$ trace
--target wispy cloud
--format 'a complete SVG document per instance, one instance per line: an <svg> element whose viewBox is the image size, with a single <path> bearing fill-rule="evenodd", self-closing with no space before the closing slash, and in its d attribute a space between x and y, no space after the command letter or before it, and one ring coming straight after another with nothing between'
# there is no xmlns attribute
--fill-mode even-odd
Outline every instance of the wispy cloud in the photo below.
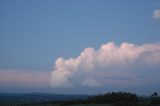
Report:
<svg viewBox="0 0 160 106"><path fill-rule="evenodd" d="M44 71L39 71L23 70L12 70L0 69L0 86L21 86L28 87L26 86L31 87L43 87L48 85L49 79L49 73Z"/></svg>
<svg viewBox="0 0 160 106"><path fill-rule="evenodd" d="M160 19L160 9L158 9L154 11L153 18L156 19Z"/></svg>
<svg viewBox="0 0 160 106"><path fill-rule="evenodd" d="M142 75L147 76L143 78L149 78L154 76L154 74L149 76L148 77L146 73L148 73L145 69L148 67L153 66L150 70L151 73L155 73L155 69L154 65L158 66L159 68L160 62L160 43L156 43L137 45L125 42L120 45L116 45L112 42L108 42L110 43L103 44L97 51L93 48L86 48L82 51L78 57L74 58L65 59L63 58L58 58L55 63L54 68L51 75L50 83L52 87L64 87L85 86L89 86L94 87L101 86L109 84L122 84L120 83L126 84L126 85L130 83L133 84L143 82L148 79L143 80L138 77L142 74ZM139 82L136 81L139 80ZM111 78L109 79L106 78ZM121 79L126 79L124 80Z"/></svg>

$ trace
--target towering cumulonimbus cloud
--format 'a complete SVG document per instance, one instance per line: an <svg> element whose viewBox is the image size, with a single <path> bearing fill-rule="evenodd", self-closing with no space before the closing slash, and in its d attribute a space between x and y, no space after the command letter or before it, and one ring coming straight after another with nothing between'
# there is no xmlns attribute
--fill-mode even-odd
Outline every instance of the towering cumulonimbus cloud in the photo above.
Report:
<svg viewBox="0 0 160 106"><path fill-rule="evenodd" d="M61 58L58 58L55 63L54 68L51 74L51 76L50 83L52 87L60 87L58 88L65 87L84 86L88 86L95 87L102 86L107 84L109 80L114 79L118 80L133 79L137 77L137 74L133 74L133 66L136 67L136 65L147 65L160 64L160 43L156 43L137 45L129 43L123 43L120 45L115 45L113 41L108 43L104 44L97 50L93 48L86 48L82 51L78 57L74 58L65 59Z"/></svg>

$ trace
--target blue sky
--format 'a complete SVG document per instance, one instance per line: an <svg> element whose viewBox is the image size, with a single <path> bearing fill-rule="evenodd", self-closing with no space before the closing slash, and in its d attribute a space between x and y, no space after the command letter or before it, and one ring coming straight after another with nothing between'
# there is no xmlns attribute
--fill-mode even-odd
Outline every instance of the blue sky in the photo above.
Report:
<svg viewBox="0 0 160 106"><path fill-rule="evenodd" d="M76 58L84 49L88 47L92 47L98 50L102 44L106 44L108 42L114 42L116 46L124 42L132 43L135 45L142 45L148 43L155 43L160 41L160 18L154 19L154 11L160 9L160 0L122 0L124 1L116 0L51 0L1 0L0 3L0 69L1 73L7 70L15 70L11 72L17 72L32 73L36 72L41 73L50 73L53 69L55 62L58 57L63 57L65 60L71 57ZM22 86L16 83L11 88L20 89L24 92L33 91L32 87L28 87ZM47 85L43 85L43 87L35 90L44 91L44 93L46 89L50 89L50 92L61 92L61 90L55 90L58 88L51 88ZM15 91L10 89L4 80L5 79L1 79L1 83L4 87L1 91ZM146 86L150 86L150 83L139 88L143 89ZM65 94L65 90L70 88L63 88L62 90ZM133 91L142 91L135 88ZM160 69L155 66L154 66L155 70ZM146 93L153 90L146 90ZM107 87L103 87L100 89L104 89ZM128 90L132 88L124 88ZM157 85L156 89L160 88ZM115 89L114 86L110 88ZM98 87L93 89L99 89ZM80 92L80 90L74 89L76 90ZM155 86L157 83L155 81Z"/></svg>

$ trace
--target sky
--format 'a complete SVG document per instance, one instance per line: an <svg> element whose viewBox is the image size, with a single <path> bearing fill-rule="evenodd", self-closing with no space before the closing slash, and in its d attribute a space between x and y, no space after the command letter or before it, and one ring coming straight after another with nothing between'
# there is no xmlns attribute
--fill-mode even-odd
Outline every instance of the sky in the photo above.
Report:
<svg viewBox="0 0 160 106"><path fill-rule="evenodd" d="M150 94L155 91L160 93L160 32L160 1L158 0L111 0L0 0L0 92L38 92L61 93L93 94L114 91L127 91L142 94Z"/></svg>

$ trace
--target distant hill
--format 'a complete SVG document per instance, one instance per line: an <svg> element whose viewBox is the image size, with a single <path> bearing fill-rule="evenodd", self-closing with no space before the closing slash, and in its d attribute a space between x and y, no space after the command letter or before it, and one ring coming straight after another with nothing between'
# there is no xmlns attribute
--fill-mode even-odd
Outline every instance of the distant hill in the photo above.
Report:
<svg viewBox="0 0 160 106"><path fill-rule="evenodd" d="M72 94L58 94L42 93L20 93L22 94L16 93L0 93L0 103L4 103L8 102L10 103L14 102L12 103L18 102L33 103L43 102L56 101L71 100L81 99L85 99L89 96L88 95L84 95Z"/></svg>

